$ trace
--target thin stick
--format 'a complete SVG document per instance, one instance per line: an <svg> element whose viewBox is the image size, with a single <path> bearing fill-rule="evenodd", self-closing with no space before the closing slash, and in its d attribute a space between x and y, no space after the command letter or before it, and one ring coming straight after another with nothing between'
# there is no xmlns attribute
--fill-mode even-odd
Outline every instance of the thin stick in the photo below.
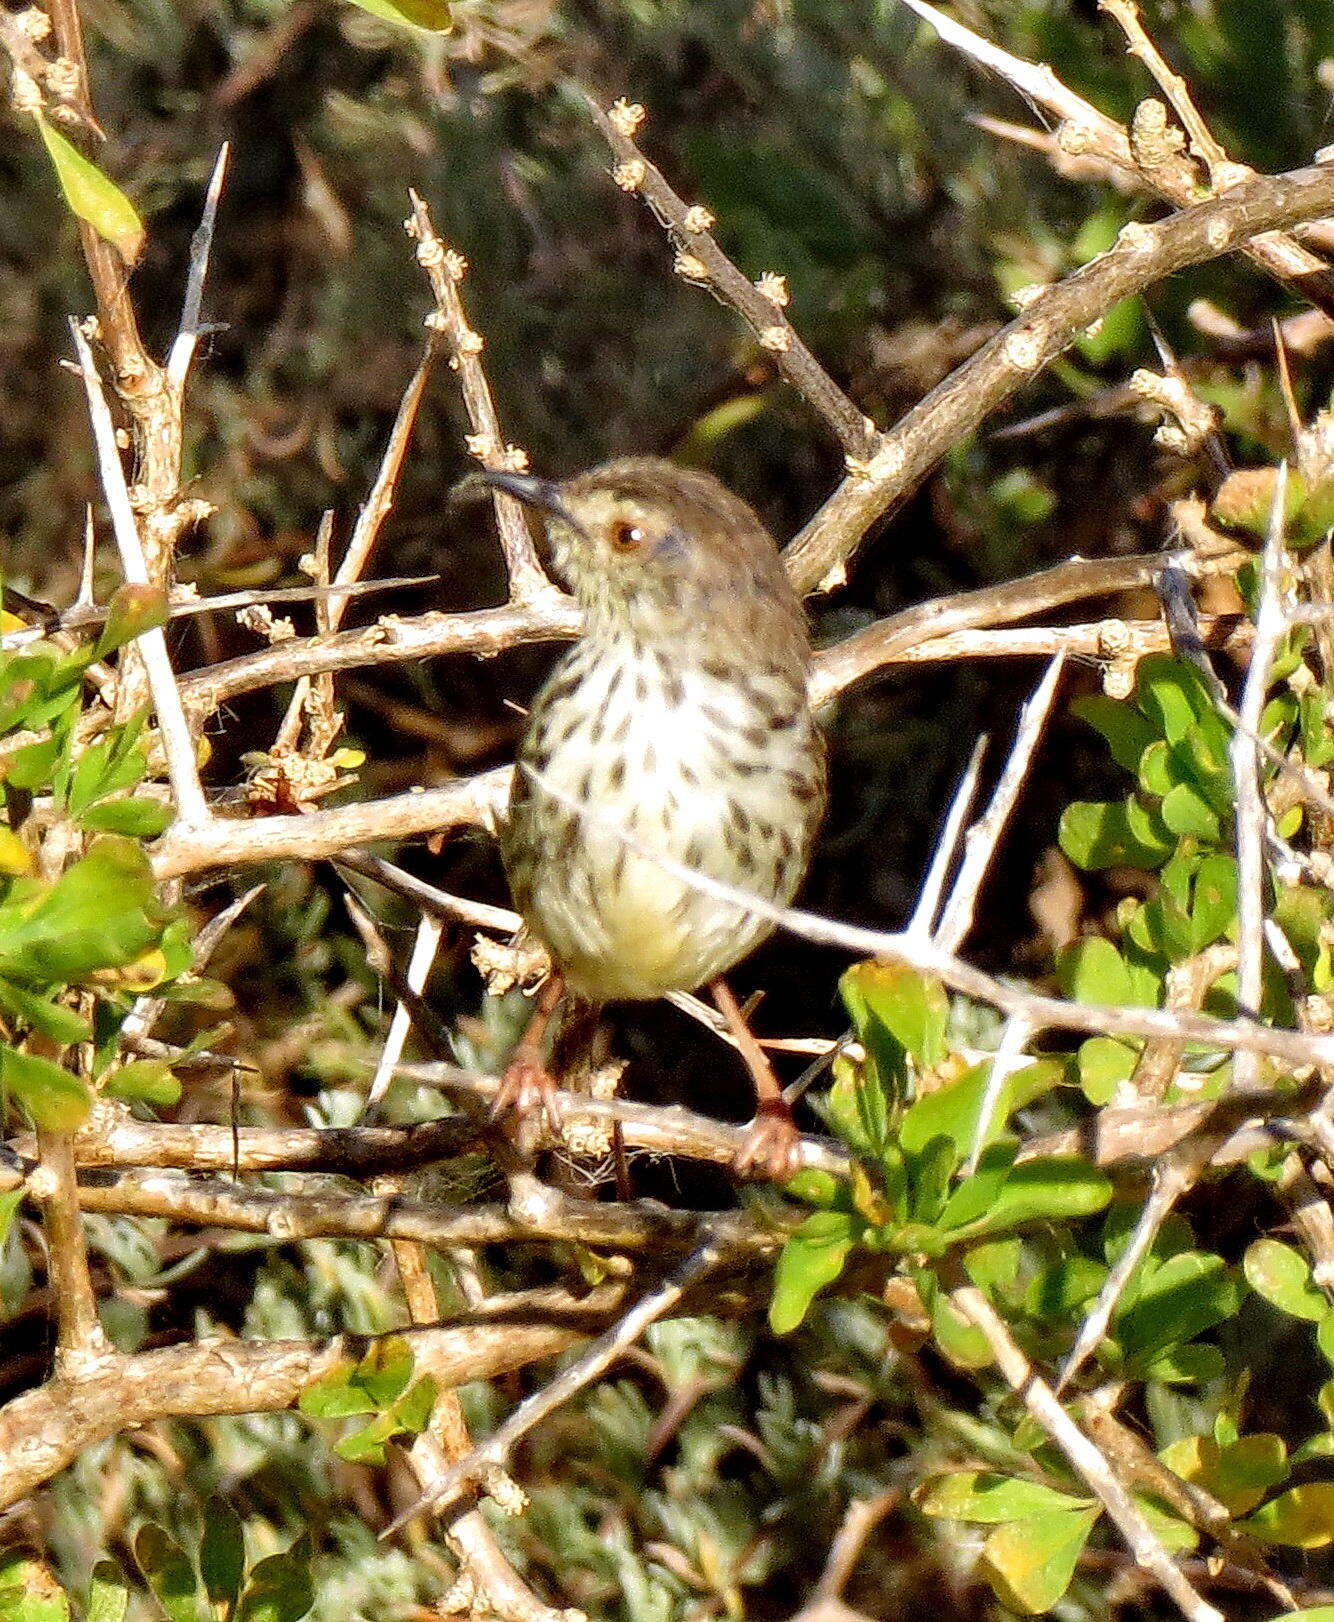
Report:
<svg viewBox="0 0 1334 1622"><path fill-rule="evenodd" d="M144 631L136 641L146 670L179 821L188 830L200 829L210 818L199 776L193 742L161 627ZM70 323L87 396L100 472L125 579L129 584L148 586L150 578L144 549L129 496L115 438L115 431L93 358L78 323Z"/></svg>
<svg viewBox="0 0 1334 1622"><path fill-rule="evenodd" d="M1186 131L1196 154L1205 164L1214 183L1225 182L1230 169L1235 180L1238 166L1231 164L1226 152L1216 139L1195 107L1185 80L1171 69L1144 28L1133 0L1099 0L1099 7L1116 21L1126 35L1131 53L1143 63L1163 91Z"/></svg>
<svg viewBox="0 0 1334 1622"><path fill-rule="evenodd" d="M965 835L963 860L934 938L948 952L957 952L971 929L978 895L1027 775L1051 709L1064 664L1064 653L1051 661L1041 683L1022 709L1009 759L983 816Z"/></svg>
<svg viewBox="0 0 1334 1622"><path fill-rule="evenodd" d="M950 1292L950 1300L957 1310L982 1333L1007 1384L1104 1506L1137 1562L1152 1574L1190 1622L1227 1622L1222 1613L1204 1601L1187 1580L1103 1455L1066 1412L1049 1385L1038 1374L982 1291L962 1278Z"/></svg>
<svg viewBox="0 0 1334 1622"><path fill-rule="evenodd" d="M179 399L203 328L201 317L203 296L216 224L217 212L229 161L230 143L224 142L219 151L206 193L201 220L191 241L190 266L179 329L169 354L165 371L167 382Z"/></svg>
<svg viewBox="0 0 1334 1622"><path fill-rule="evenodd" d="M38 1130L41 1165L28 1180L28 1189L43 1205L49 1282L57 1321L57 1376L83 1374L111 1351L99 1322L80 1215L71 1134Z"/></svg>
<svg viewBox="0 0 1334 1622"><path fill-rule="evenodd" d="M853 470L786 551L787 570L799 589L806 592L827 580L837 583L866 531L907 495L948 450L979 425L989 413L1020 390L1089 325L1119 301L1186 267L1222 256L1273 230L1334 213L1334 166L1320 166L1277 176L1255 178L1152 224L1132 222L1123 228L1112 248L1048 288L883 435L865 464ZM1334 270L1326 269L1332 304L1334 300Z"/></svg>
<svg viewBox="0 0 1334 1622"><path fill-rule="evenodd" d="M934 930L945 884L956 857L961 837L976 796L981 765L988 742L986 735L980 735L976 742L969 760L956 788L946 820L935 848L929 868L920 888L916 905L905 932L930 936Z"/></svg>
<svg viewBox="0 0 1334 1622"><path fill-rule="evenodd" d="M993 1056L968 1155L961 1169L960 1176L970 1176L975 1173L996 1113L1004 1086L1011 1076L1026 1063L1025 1050L1034 1033L1023 1016L1012 1016L1007 1022Z"/></svg>
<svg viewBox="0 0 1334 1622"><path fill-rule="evenodd" d="M677 250L677 274L704 283L743 317L778 370L834 431L847 456L857 460L871 455L876 439L875 426L826 372L789 322L780 303L747 278L725 255L711 233L712 217L706 209L689 207L655 166L642 156L630 133L642 117L642 111L619 103L609 116L592 97L584 97L592 117L617 158L616 183L640 194L667 230ZM774 293L781 289L781 278L774 278L767 284Z"/></svg>
<svg viewBox="0 0 1334 1622"><path fill-rule="evenodd" d="M367 1119L379 1105L395 1075L412 1023L410 1012L403 1000L398 999L362 1112L362 1119ZM437 957L443 931L442 923L433 916L423 916L419 920L406 976L408 987L414 993L420 993L424 987Z"/></svg>
<svg viewBox="0 0 1334 1622"><path fill-rule="evenodd" d="M381 1536L388 1537L424 1511L445 1504L473 1483L484 1483L491 1470L504 1467L514 1446L534 1427L604 1373L650 1325L667 1314L689 1290L728 1258L728 1247L716 1238L706 1239L662 1285L646 1294L573 1362L518 1407L486 1441L452 1466L430 1492L395 1520Z"/></svg>
<svg viewBox="0 0 1334 1622"><path fill-rule="evenodd" d="M404 393L370 493L357 519L345 553L334 578L335 585L345 586L358 579L364 569L384 520L392 508L397 481L437 350L436 334L430 331L418 366ZM328 632L336 631L340 626L344 610L343 602L335 601L331 608Z"/></svg>
<svg viewBox="0 0 1334 1622"><path fill-rule="evenodd" d="M278 815L254 818L244 822L219 817L196 825L173 824L152 849L150 858L157 878L167 879L218 867L283 859L312 860L339 855L351 848L379 841L396 841L464 826L490 824L504 805L511 776L510 768L500 768L434 789L295 816Z"/></svg>
<svg viewBox="0 0 1334 1622"><path fill-rule="evenodd" d="M1190 158L1161 143L1156 151L1136 146L1129 131L1067 88L1045 64L1033 64L998 47L922 0L901 1L929 23L944 41L1006 80L1027 99L1062 121L1055 140L1062 159L1091 157L1110 163L1139 186L1162 197L1178 207L1187 207L1199 200L1199 176ZM1269 274L1329 315L1334 304L1334 276L1326 262L1284 231L1272 231L1246 244L1242 251Z"/></svg>
<svg viewBox="0 0 1334 1622"><path fill-rule="evenodd" d="M1262 561L1254 645L1239 707L1240 725L1228 745L1237 800L1236 829L1238 935L1237 1000L1239 1009L1253 1015L1258 1011L1262 995L1264 935L1264 843L1267 815L1260 776L1260 753L1254 740L1259 737L1270 672L1277 645L1286 625L1281 598L1281 575L1287 476L1287 463L1280 463ZM1236 1085L1252 1086L1257 1078L1255 1060L1239 1056L1233 1065Z"/></svg>
<svg viewBox="0 0 1334 1622"><path fill-rule="evenodd" d="M435 297L434 330L445 334L451 350L450 365L459 375L465 405L474 433L470 446L484 467L492 471L515 470L515 461L527 459L506 445L492 395L479 356L484 345L481 336L471 328L458 287L468 267L461 254L446 248L435 232L424 201L411 190L412 215L408 231L417 241L417 258L427 273ZM511 603L518 605L537 603L556 593L539 563L521 503L511 496L492 490L500 538L508 572Z"/></svg>

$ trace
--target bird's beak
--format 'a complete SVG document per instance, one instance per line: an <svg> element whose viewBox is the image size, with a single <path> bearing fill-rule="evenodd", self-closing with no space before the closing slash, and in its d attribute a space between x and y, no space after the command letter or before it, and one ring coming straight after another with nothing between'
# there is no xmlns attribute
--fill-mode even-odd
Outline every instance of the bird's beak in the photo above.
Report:
<svg viewBox="0 0 1334 1622"><path fill-rule="evenodd" d="M563 503L560 485L555 481L517 472L483 470L473 475L471 480L496 488L529 506L554 515L576 529L581 528Z"/></svg>

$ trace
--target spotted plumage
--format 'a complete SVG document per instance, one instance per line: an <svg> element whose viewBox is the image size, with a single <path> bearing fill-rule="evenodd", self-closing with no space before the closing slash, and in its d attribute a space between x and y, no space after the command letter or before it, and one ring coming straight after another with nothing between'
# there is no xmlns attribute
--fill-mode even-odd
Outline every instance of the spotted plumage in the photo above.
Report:
<svg viewBox="0 0 1334 1622"><path fill-rule="evenodd" d="M722 975L772 931L770 921L695 888L651 859L654 852L774 903L788 904L803 877L824 803L823 747L807 699L809 648L802 612L770 537L748 507L709 476L643 458L610 463L550 490L548 532L556 572L572 587L584 610L585 636L561 659L534 704L521 748L502 849L516 903L572 989L593 1001L654 998L675 990L691 990Z"/></svg>

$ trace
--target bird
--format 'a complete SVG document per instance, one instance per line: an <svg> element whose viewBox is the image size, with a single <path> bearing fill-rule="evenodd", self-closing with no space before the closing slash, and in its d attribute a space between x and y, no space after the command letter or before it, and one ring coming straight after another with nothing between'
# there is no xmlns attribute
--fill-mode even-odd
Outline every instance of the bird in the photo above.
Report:
<svg viewBox="0 0 1334 1622"><path fill-rule="evenodd" d="M558 661L529 710L499 841L516 908L549 955L553 966L502 1080L496 1111L542 1108L554 1121L559 1103L541 1046L563 995L591 1004L649 1000L707 985L751 1072L758 1109L733 1163L738 1174L784 1180L799 1167L799 1136L777 1079L723 977L773 931L773 921L691 883L690 874L704 875L778 906L788 906L805 876L826 803L826 751L809 699L810 642L803 610L772 538L752 508L709 473L650 457L623 457L559 482L503 470L474 476L543 513L551 570L582 606L583 637Z"/></svg>

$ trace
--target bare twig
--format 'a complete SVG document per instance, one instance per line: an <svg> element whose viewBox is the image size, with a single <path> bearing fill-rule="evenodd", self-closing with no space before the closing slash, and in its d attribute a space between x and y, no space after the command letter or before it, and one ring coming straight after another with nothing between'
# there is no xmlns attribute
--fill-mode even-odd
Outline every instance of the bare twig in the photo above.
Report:
<svg viewBox="0 0 1334 1622"><path fill-rule="evenodd" d="M57 1375L74 1376L99 1367L110 1350L98 1318L80 1216L71 1136L60 1132L39 1132L40 1167L28 1178L28 1190L43 1206L49 1279L57 1317Z"/></svg>
<svg viewBox="0 0 1334 1622"><path fill-rule="evenodd" d="M866 531L918 484L945 452L978 426L988 413L1019 390L1082 331L1117 302L1186 267L1235 251L1257 235L1334 212L1334 168L1331 164L1248 181L1153 224L1128 223L1111 249L1045 290L1014 319L880 437L866 464L852 472L786 551L789 573L802 591L838 579Z"/></svg>
<svg viewBox="0 0 1334 1622"><path fill-rule="evenodd" d="M563 1616L543 1604L510 1564L492 1530L480 1512L472 1508L451 1519L444 1532L466 1575L471 1599L482 1598L489 1612L505 1622L587 1622L575 1612ZM422 1348L413 1367L436 1378L438 1394L429 1425L413 1442L408 1455L422 1489L430 1492L439 1485L451 1464L466 1455L472 1445L456 1390L439 1380L428 1347ZM441 1305L423 1246L396 1240L392 1247L411 1321L418 1326L433 1324L442 1317Z"/></svg>
<svg viewBox="0 0 1334 1622"><path fill-rule="evenodd" d="M137 642L147 674L167 768L180 821L187 829L206 822L208 811L198 773L194 745L161 627L142 632ZM144 548L116 446L114 428L90 349L77 322L70 323L87 396L102 481L126 583L147 586L151 580Z"/></svg>
<svg viewBox="0 0 1334 1622"><path fill-rule="evenodd" d="M907 932L929 936L933 934L944 888L958 852L959 844L976 795L982 762L988 739L983 735L977 739L967 766L958 784L926 875L920 888L913 913L906 927Z"/></svg>
<svg viewBox="0 0 1334 1622"><path fill-rule="evenodd" d="M204 330L202 319L202 303L216 223L217 212L229 161L230 143L224 143L221 148L206 192L201 221L192 239L189 272L180 325L166 364L166 379L179 402L198 342Z"/></svg>
<svg viewBox="0 0 1334 1622"><path fill-rule="evenodd" d="M1236 817L1238 938L1237 1007L1253 1015L1259 1010L1262 992L1264 936L1264 850L1267 815L1260 776L1260 755L1254 740L1259 738L1272 660L1286 624L1280 591L1287 474L1285 462L1279 468L1263 556L1254 645L1239 708L1240 724L1228 748L1238 805ZM1252 1085L1257 1077L1254 1058L1239 1056L1233 1067L1237 1085Z"/></svg>
<svg viewBox="0 0 1334 1622"><path fill-rule="evenodd" d="M527 458L505 443L491 392L479 358L484 342L469 324L458 287L467 269L464 258L444 245L435 232L422 198L411 192L413 215L406 228L417 241L417 258L428 274L437 306L428 324L445 335L450 348L450 365L459 375L466 408L474 431L468 447L486 469L521 471ZM500 537L509 576L510 600L515 605L537 604L557 594L538 561L521 504L513 497L495 488L492 492Z"/></svg>
<svg viewBox="0 0 1334 1622"><path fill-rule="evenodd" d="M875 446L876 428L823 369L787 319L782 305L787 301L781 277L770 277L755 285L726 257L712 235L713 216L703 206L689 207L636 145L632 135L644 111L620 102L607 114L592 97L585 98L591 114L618 161L612 176L623 189L640 193L668 232L676 251L676 273L707 286L741 315L779 371L834 431L848 458L861 459L870 455Z"/></svg>
<svg viewBox="0 0 1334 1622"><path fill-rule="evenodd" d="M941 39L1006 80L1026 99L1060 120L1055 144L1066 159L1092 157L1114 165L1127 179L1181 208L1200 201L1200 177L1194 164L1165 137L1166 131L1129 131L1064 85L1046 64L1033 64L998 47L922 0L901 0L935 29ZM1334 276L1326 262L1279 229L1245 244L1242 250L1273 277L1329 314L1334 313ZM1145 103L1146 111L1160 104Z"/></svg>
<svg viewBox="0 0 1334 1622"><path fill-rule="evenodd" d="M208 1339L125 1357L110 1353L86 1376L58 1377L0 1407L0 1511L18 1502L97 1443L124 1430L162 1418L277 1412L292 1406L306 1388L331 1371L344 1357L361 1357L375 1338L339 1337L329 1341ZM570 1301L566 1321L508 1321L406 1331L410 1345L429 1349L437 1379L453 1387L488 1378L557 1353L585 1338L620 1292L605 1289L581 1303Z"/></svg>
<svg viewBox="0 0 1334 1622"><path fill-rule="evenodd" d="M1005 768L982 818L966 833L961 867L933 938L946 952L956 953L971 929L977 898L1030 767L1033 756L1048 719L1064 664L1064 655L1058 654L1021 712L1013 746Z"/></svg>
<svg viewBox="0 0 1334 1622"><path fill-rule="evenodd" d="M1047 1382L1040 1377L982 1291L963 1277L951 1289L950 1300L959 1312L982 1333L1007 1384L1101 1502L1139 1564L1152 1574L1190 1622L1225 1622L1224 1614L1204 1601L1187 1580L1101 1452L1069 1416Z"/></svg>
<svg viewBox="0 0 1334 1622"><path fill-rule="evenodd" d="M498 812L508 791L510 770L501 768L436 789L297 816L269 816L240 821L216 818L194 827L173 825L151 852L154 870L160 880L224 866L284 859L317 859L337 855L351 847L383 840L399 840L467 825L487 824Z"/></svg>
<svg viewBox="0 0 1334 1622"><path fill-rule="evenodd" d="M393 1079L411 1027L411 1015L405 1002L400 999L396 1003L390 1025L364 1105L363 1117L369 1116L379 1105ZM424 987L435 962L444 928L437 918L427 915L419 919L406 976L408 987L413 993L420 993Z"/></svg>
<svg viewBox="0 0 1334 1622"><path fill-rule="evenodd" d="M482 1445L450 1467L431 1491L392 1523L382 1536L388 1536L422 1512L449 1502L473 1484L485 1484L491 1472L505 1465L512 1449L528 1432L605 1372L651 1325L671 1311L688 1291L734 1255L720 1236L707 1238L663 1284L645 1294L607 1331L570 1364L523 1402Z"/></svg>
<svg viewBox="0 0 1334 1622"><path fill-rule="evenodd" d="M1194 154L1204 163L1213 184L1223 186L1236 181L1241 166L1232 164L1194 105L1185 81L1171 69L1145 30L1133 0L1099 0L1099 7L1115 20L1127 37L1130 52L1142 62L1163 91L1186 131Z"/></svg>

